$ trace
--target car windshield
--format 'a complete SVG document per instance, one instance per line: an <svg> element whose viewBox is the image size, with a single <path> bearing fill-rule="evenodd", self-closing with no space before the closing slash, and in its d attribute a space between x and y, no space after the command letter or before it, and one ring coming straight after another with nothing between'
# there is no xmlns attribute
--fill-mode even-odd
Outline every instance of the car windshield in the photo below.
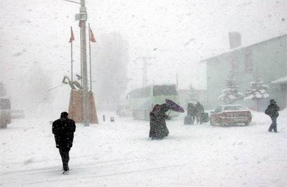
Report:
<svg viewBox="0 0 287 187"><path fill-rule="evenodd" d="M226 106L225 105L224 110L246 110L246 108L242 106Z"/></svg>

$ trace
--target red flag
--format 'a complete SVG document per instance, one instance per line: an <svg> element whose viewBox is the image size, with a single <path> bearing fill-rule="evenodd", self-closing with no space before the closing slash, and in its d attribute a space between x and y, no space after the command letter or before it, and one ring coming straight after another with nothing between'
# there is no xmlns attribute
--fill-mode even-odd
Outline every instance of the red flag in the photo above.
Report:
<svg viewBox="0 0 287 187"><path fill-rule="evenodd" d="M75 40L72 28L71 26L71 35L69 43L70 43L74 40Z"/></svg>
<svg viewBox="0 0 287 187"><path fill-rule="evenodd" d="M90 30L90 41L92 42L96 42L94 35L91 29Z"/></svg>

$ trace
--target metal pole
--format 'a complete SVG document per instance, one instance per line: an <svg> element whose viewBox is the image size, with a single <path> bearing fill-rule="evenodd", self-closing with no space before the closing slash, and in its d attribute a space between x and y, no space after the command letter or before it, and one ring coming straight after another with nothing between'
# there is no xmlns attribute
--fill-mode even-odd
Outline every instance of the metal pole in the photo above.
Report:
<svg viewBox="0 0 287 187"><path fill-rule="evenodd" d="M71 82L73 82L73 41L71 41ZM71 114L72 117L74 117L73 106L73 102L74 104L73 99L73 89L71 89L71 96L70 105L72 109L71 110L72 113ZM72 26L71 29L72 31Z"/></svg>
<svg viewBox="0 0 287 187"><path fill-rule="evenodd" d="M143 87L146 87L147 86L148 78L147 66L151 64L149 64L147 62L148 59L153 59L153 57L141 57L143 60Z"/></svg>
<svg viewBox="0 0 287 187"><path fill-rule="evenodd" d="M71 41L71 80L73 83L73 41ZM71 29L72 31L72 26Z"/></svg>
<svg viewBox="0 0 287 187"><path fill-rule="evenodd" d="M88 89L87 70L87 60L86 41L86 18L81 20L80 38L81 42L81 55L82 67L83 91L82 89L83 97L83 118L84 126L89 126L89 116L88 97ZM85 4L85 0L81 0L80 15L83 15L87 17L87 14Z"/></svg>
<svg viewBox="0 0 287 187"><path fill-rule="evenodd" d="M143 87L146 87L147 83L147 68L146 59L147 58L143 57Z"/></svg>
<svg viewBox="0 0 287 187"><path fill-rule="evenodd" d="M89 25L89 32L88 30L89 34L89 60L90 74L90 90L92 93L92 73L91 68L92 70L91 61L91 36L90 23Z"/></svg>

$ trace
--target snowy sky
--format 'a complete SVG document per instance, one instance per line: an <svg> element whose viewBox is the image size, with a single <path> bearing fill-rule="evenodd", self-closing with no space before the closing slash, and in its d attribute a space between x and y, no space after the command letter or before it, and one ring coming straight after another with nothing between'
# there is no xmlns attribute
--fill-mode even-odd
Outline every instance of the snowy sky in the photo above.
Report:
<svg viewBox="0 0 287 187"><path fill-rule="evenodd" d="M148 83L175 83L177 72L179 80L179 88L187 88L191 82L198 89L206 89L205 74L205 64L198 61L228 51L229 47L228 32L237 31L241 33L243 46L249 45L285 34L287 29L286 19L287 9L287 0L219 0L215 1L207 0L195 0L191 1L185 0L124 0L85 0L88 12L88 20L99 43L103 34L115 32L120 33L128 43L129 59L128 77L133 80L129 83L129 88L142 86L142 68L143 62L141 57L153 57L149 60L148 73ZM68 42L70 37L70 27L73 26L75 36L74 49L75 68L79 67L80 52L76 50L79 46L79 28L75 16L79 11L79 5L62 0L31 0L27 1L17 0L0 0L0 59L1 75L0 79L10 83L10 89L16 89L21 92L23 82L27 82L29 76L34 76L27 72L38 63L51 79L51 88L61 84L62 75L69 75L70 61L70 46ZM96 53L97 42L93 49Z"/></svg>

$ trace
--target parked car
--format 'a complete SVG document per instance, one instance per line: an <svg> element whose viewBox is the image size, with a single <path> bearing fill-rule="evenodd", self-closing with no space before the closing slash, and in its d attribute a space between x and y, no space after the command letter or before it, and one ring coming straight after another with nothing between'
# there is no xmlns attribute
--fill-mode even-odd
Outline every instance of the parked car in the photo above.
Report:
<svg viewBox="0 0 287 187"><path fill-rule="evenodd" d="M6 128L7 126L7 125L11 123L11 110L10 99L6 98L0 98L0 128Z"/></svg>
<svg viewBox="0 0 287 187"><path fill-rule="evenodd" d="M241 105L220 105L222 106L218 106L215 110L211 112L210 117L210 125L216 125L214 124L225 125L236 125L242 123L246 125L249 125L252 119L251 111L247 108Z"/></svg>

